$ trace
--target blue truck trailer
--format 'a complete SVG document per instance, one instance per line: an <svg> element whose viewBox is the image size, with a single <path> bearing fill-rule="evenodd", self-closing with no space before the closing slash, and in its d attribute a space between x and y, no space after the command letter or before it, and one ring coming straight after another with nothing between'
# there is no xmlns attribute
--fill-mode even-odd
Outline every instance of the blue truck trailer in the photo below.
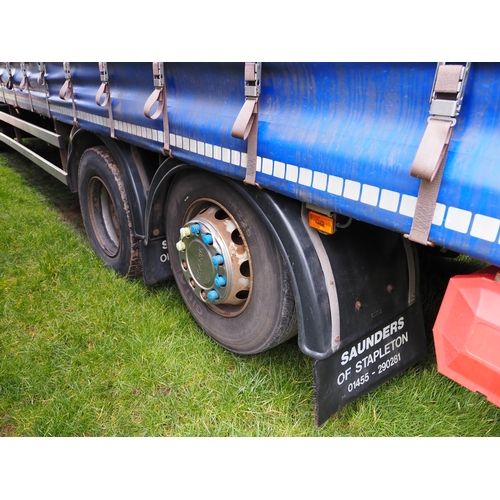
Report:
<svg viewBox="0 0 500 500"><path fill-rule="evenodd" d="M467 255L491 265L488 271L459 281L434 329L439 371L500 406L500 317L496 312L500 291L500 178L500 64L476 63L0 63L0 141L20 152L79 194L82 215L91 246L107 266L126 277L142 276L147 286L173 279L195 320L218 344L240 355L261 353L297 335L300 349L314 360L316 421L319 426L341 408L426 357L426 345L418 283L417 245ZM60 149L60 163L56 165L32 151L23 138L35 136Z"/></svg>

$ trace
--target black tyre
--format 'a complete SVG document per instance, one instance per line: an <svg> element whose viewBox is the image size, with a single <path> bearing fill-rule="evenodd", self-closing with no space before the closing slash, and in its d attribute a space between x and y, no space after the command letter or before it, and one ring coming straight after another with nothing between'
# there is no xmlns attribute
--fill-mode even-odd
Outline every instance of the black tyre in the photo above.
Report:
<svg viewBox="0 0 500 500"><path fill-rule="evenodd" d="M126 277L138 277L142 271L139 246L139 242L133 233L130 209L121 173L113 158L106 147L101 146L86 150L80 160L78 180L78 189L83 220L91 246L100 257L106 266L114 270L119 274Z"/></svg>
<svg viewBox="0 0 500 500"><path fill-rule="evenodd" d="M270 233L248 203L223 179L205 172L191 170L182 173L176 178L170 190L166 215L167 223L167 240L171 264L176 282L182 296L194 318L207 334L228 350L242 354L253 354L265 351L283 342L296 334L295 304L289 275L284 261Z"/></svg>

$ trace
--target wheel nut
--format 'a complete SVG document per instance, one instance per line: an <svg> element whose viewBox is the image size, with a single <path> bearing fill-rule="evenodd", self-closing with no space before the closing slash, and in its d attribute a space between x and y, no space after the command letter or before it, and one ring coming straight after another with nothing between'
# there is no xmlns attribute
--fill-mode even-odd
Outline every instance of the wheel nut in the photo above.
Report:
<svg viewBox="0 0 500 500"><path fill-rule="evenodd" d="M217 287L223 287L225 286L227 282L224 276L218 275L218 273L215 277L214 281L214 285Z"/></svg>
<svg viewBox="0 0 500 500"><path fill-rule="evenodd" d="M213 255L212 260L213 264L215 269L218 269L218 267L224 264L224 259L222 255L218 254L214 256Z"/></svg>
<svg viewBox="0 0 500 500"><path fill-rule="evenodd" d="M210 245L213 244L213 238L211 234L209 233L205 233L207 234L202 234L201 237L203 241L206 245Z"/></svg>
<svg viewBox="0 0 500 500"><path fill-rule="evenodd" d="M187 227L182 227L180 230L180 236L182 240L185 237L189 237L191 234L191 232L189 228Z"/></svg>
<svg viewBox="0 0 500 500"><path fill-rule="evenodd" d="M212 302L218 299L219 297L219 295L217 291L215 290L210 290L207 294L207 299Z"/></svg>
<svg viewBox="0 0 500 500"><path fill-rule="evenodd" d="M185 243L181 240L176 243L176 248L179 252L184 251L186 247L185 248Z"/></svg>
<svg viewBox="0 0 500 500"><path fill-rule="evenodd" d="M190 226L190 230L192 234L199 234L201 227L200 229L200 224L196 223Z"/></svg>

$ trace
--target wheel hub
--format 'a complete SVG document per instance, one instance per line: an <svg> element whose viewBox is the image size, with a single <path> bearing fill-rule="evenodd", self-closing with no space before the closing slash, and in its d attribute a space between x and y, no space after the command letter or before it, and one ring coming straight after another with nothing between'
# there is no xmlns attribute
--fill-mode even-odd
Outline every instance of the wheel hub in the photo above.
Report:
<svg viewBox="0 0 500 500"><path fill-rule="evenodd" d="M106 254L110 257L115 257L118 253L120 249L120 233L118 217L115 206L106 186L99 177L93 177L89 183L89 204L90 216L94 231L100 245Z"/></svg>
<svg viewBox="0 0 500 500"><path fill-rule="evenodd" d="M246 306L251 290L251 269L250 256L247 245L238 226L232 217L221 207L212 202L201 210L180 229L180 239L176 245L184 275L198 299L204 302L218 313L225 316L233 316L241 313Z"/></svg>

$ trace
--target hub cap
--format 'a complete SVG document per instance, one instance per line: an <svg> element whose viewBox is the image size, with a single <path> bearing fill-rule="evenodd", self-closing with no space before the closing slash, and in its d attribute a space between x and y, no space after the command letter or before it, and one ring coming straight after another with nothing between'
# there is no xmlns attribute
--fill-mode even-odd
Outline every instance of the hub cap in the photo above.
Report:
<svg viewBox="0 0 500 500"><path fill-rule="evenodd" d="M90 180L88 193L89 199L89 210L93 229L101 247L109 257L114 257L118 254L120 247L120 233L118 215L112 199L105 184L98 177L94 177Z"/></svg>
<svg viewBox="0 0 500 500"><path fill-rule="evenodd" d="M197 214L180 229L180 239L177 244L177 249L182 268L186 279L198 299L205 303L215 311L224 316L236 316L244 310L249 299L251 291L251 267L250 254L245 240L235 220L220 206L211 201L205 201L201 206L199 201L187 212Z"/></svg>

